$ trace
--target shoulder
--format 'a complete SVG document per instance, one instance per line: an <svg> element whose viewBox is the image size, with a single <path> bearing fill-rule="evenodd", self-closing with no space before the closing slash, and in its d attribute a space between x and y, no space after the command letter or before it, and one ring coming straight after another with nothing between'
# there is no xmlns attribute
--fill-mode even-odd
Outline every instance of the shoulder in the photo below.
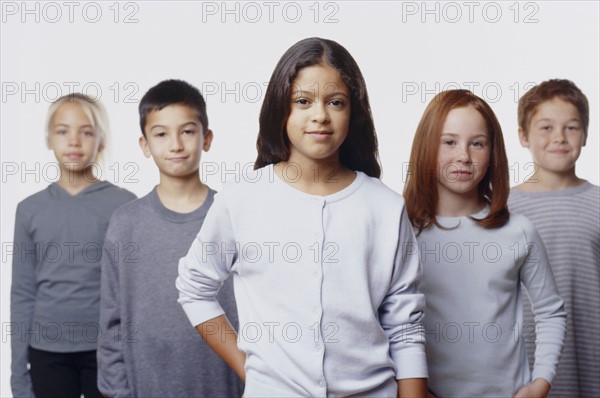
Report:
<svg viewBox="0 0 600 398"><path fill-rule="evenodd" d="M533 223L525 216L521 214L511 212L510 217L507 223L502 227L509 231L513 230L512 231L517 234L521 235L523 239L527 242L537 241L541 241L540 237Z"/></svg>
<svg viewBox="0 0 600 398"><path fill-rule="evenodd" d="M107 181L102 181L103 189L98 192L103 192L108 193L117 200L121 201L125 203L133 200L137 198L137 196L131 192L121 187L115 185Z"/></svg>
<svg viewBox="0 0 600 398"><path fill-rule="evenodd" d="M219 192L216 196L230 196L239 197L239 195L265 194L269 192L264 190L267 186L274 183L276 177L274 173L272 165L270 165L254 170L245 170L230 177L226 181Z"/></svg>
<svg viewBox="0 0 600 398"><path fill-rule="evenodd" d="M375 203L373 204L402 206L403 208L405 202L403 196L398 193L389 187L379 179L377 178L364 175L364 180L361 189L365 194L369 195L370 200Z"/></svg>
<svg viewBox="0 0 600 398"><path fill-rule="evenodd" d="M141 198L136 198L120 206L112 213L109 224L108 233L115 233L115 231L121 231L125 228L130 229L134 229L136 224L136 220L139 220L145 217L147 217L148 211L152 211L149 205L149 194Z"/></svg>
<svg viewBox="0 0 600 398"><path fill-rule="evenodd" d="M44 208L48 201L51 197L51 185L40 191L29 196L17 204L17 214L30 214Z"/></svg>
<svg viewBox="0 0 600 398"><path fill-rule="evenodd" d="M598 186L588 182L586 184L588 188L584 192L591 197L596 199L600 199L600 186Z"/></svg>

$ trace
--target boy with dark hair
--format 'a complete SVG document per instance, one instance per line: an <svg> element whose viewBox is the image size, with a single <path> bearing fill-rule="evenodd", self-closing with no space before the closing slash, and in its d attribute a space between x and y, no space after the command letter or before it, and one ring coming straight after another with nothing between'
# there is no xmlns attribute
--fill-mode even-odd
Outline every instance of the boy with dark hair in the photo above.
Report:
<svg viewBox="0 0 600 398"><path fill-rule="evenodd" d="M179 258L186 254L201 226L216 192L201 182L199 172L201 152L209 150L214 133L208 129L205 100L197 89L184 81L167 79L150 89L141 100L139 107L142 135L138 141L145 156L152 157L159 170L160 182L149 194L122 207L115 212L108 227L102 258L101 307L100 321L101 333L98 348L98 387L106 397L212 397L239 396L243 393L242 383L221 359L212 352L189 323L182 309L177 303L178 294L175 283ZM238 322L231 281L227 280L217 297L227 314Z"/></svg>
<svg viewBox="0 0 600 398"><path fill-rule="evenodd" d="M553 79L544 82L532 88L520 99L518 108L519 136L522 145L530 150L535 167L534 173L527 181L511 190L509 205L511 211L525 215L533 222L544 243L560 294L564 301L567 318L567 331L564 349L549 396L560 397L600 397L600 315L598 311L600 307L600 255L599 251L600 233L600 188L576 176L575 165L588 136L589 108L587 98L575 84L568 80ZM532 335L533 314L527 301L524 308L523 331L531 363L535 339Z"/></svg>

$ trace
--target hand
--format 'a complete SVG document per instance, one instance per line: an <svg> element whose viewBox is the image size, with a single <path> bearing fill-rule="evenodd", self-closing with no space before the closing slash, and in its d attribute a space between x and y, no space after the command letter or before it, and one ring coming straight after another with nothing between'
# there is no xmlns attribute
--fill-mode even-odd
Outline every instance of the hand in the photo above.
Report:
<svg viewBox="0 0 600 398"><path fill-rule="evenodd" d="M545 379L538 378L531 383L523 387L515 394L514 398L546 398L550 389L550 385Z"/></svg>

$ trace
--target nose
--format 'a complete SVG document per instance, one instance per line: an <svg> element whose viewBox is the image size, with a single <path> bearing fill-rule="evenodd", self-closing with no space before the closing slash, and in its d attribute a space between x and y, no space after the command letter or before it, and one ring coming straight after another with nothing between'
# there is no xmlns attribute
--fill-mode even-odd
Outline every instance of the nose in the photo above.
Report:
<svg viewBox="0 0 600 398"><path fill-rule="evenodd" d="M565 132L563 128L556 128L552 137L552 142L555 143L565 143L566 141Z"/></svg>
<svg viewBox="0 0 600 398"><path fill-rule="evenodd" d="M313 108L312 121L320 124L327 123L329 120L329 116L325 101L319 100L321 101L316 102L313 104Z"/></svg>
<svg viewBox="0 0 600 398"><path fill-rule="evenodd" d="M181 135L179 134L175 134L173 139L171 141L170 150L173 152L179 152L183 150L182 139Z"/></svg>
<svg viewBox="0 0 600 398"><path fill-rule="evenodd" d="M79 132L75 131L70 131L68 134L68 145L77 147L81 146L81 138Z"/></svg>
<svg viewBox="0 0 600 398"><path fill-rule="evenodd" d="M461 145L463 146L458 146L457 161L457 162L466 163L470 163L471 161L471 154L469 150L468 145Z"/></svg>

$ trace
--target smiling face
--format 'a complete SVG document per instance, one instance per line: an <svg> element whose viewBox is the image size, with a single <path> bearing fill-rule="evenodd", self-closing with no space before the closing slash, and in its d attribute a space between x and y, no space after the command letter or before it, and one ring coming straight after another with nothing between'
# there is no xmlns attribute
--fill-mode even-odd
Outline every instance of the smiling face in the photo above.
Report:
<svg viewBox="0 0 600 398"><path fill-rule="evenodd" d="M549 173L559 175L575 175L575 164L581 152L581 148L585 145L586 137L577 108L572 104L557 98L539 104L529 124L528 131L519 130L520 144L530 150L534 161L538 168L537 173Z"/></svg>
<svg viewBox="0 0 600 398"><path fill-rule="evenodd" d="M60 168L64 172L84 172L96 159L98 154L103 148L99 135L86 114L80 105L74 102L72 103L64 103L54 114L50 123L48 135L48 148L53 150Z"/></svg>
<svg viewBox="0 0 600 398"><path fill-rule="evenodd" d="M202 150L208 151L212 141L212 131L203 132L202 126L194 109L184 105L175 104L167 106L160 110L155 110L148 113L145 128L146 137L140 137L140 145L146 157L152 156L162 176L182 178L198 173Z"/></svg>
<svg viewBox="0 0 600 398"><path fill-rule="evenodd" d="M324 162L334 162L339 163L339 149L348 134L351 108L349 90L338 72L328 65L315 65L301 69L291 87L291 109L285 126L290 143L290 155L288 161L301 163Z"/></svg>
<svg viewBox="0 0 600 398"><path fill-rule="evenodd" d="M448 114L441 133L437 157L437 180L439 199L441 203L454 197L464 201L470 201L474 206L479 202L478 191L478 186L486 174L490 158L490 139L485 121L481 114L472 106L452 109Z"/></svg>

